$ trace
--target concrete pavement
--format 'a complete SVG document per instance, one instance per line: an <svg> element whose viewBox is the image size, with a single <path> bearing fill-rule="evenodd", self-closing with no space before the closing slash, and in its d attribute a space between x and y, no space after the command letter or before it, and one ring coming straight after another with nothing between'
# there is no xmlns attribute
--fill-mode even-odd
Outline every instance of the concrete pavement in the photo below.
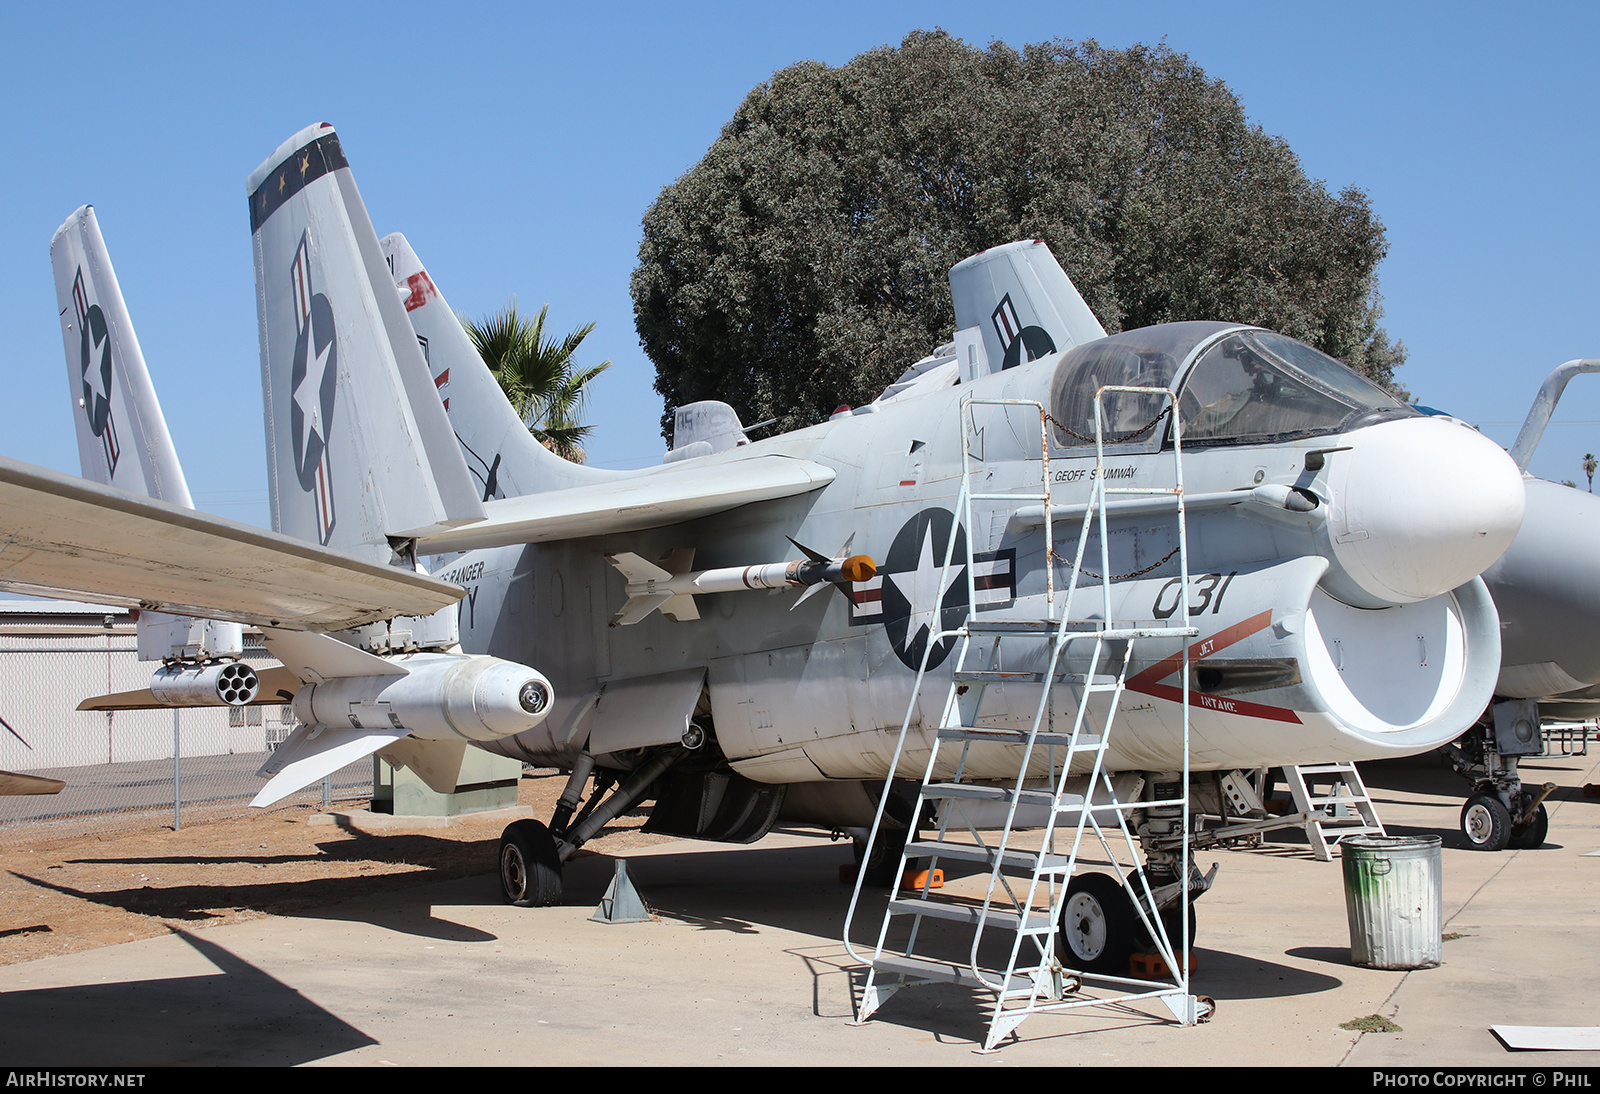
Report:
<svg viewBox="0 0 1600 1094"><path fill-rule="evenodd" d="M1583 798L1580 787L1600 780L1600 756L1526 764L1525 779L1558 782L1548 843L1541 850L1487 854L1463 850L1455 827L1466 784L1423 760L1363 768L1391 834L1444 834L1445 932L1442 967L1408 973L1351 966L1339 862L1316 863L1301 843L1201 855L1222 864L1215 889L1199 902L1195 991L1219 1002L1213 1022L1184 1030L1150 1012L1105 1008L1031 1018L997 1054L977 1055L987 1013L971 991L942 986L904 990L863 1027L850 1024L861 976L838 939L849 890L837 878L849 845L786 832L737 849L679 841L629 853L629 867L657 922L606 926L588 920L614 869L605 856L582 856L568 868L566 906L532 911L503 906L493 876L433 884L329 907L304 916L263 919L0 968L0 1059L14 1065L300 1064L367 1065L578 1064L1205 1065L1214 1064L1594 1067L1600 1053L1509 1053L1487 1032L1490 1024L1600 1025L1591 994L1600 921L1600 800ZM1357 1035L1338 1025L1374 1012L1393 1018L1404 1032ZM859 933L875 930L877 915L867 914Z"/></svg>

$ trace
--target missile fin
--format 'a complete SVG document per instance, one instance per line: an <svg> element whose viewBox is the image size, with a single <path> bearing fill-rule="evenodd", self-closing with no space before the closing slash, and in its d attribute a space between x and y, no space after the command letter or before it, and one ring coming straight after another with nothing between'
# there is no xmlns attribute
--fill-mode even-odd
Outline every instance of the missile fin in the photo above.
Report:
<svg viewBox="0 0 1600 1094"><path fill-rule="evenodd" d="M668 602L676 598L673 593L662 593L644 594L632 597L628 600L620 611L610 621L610 626L629 626L637 623Z"/></svg>
<svg viewBox="0 0 1600 1094"><path fill-rule="evenodd" d="M295 730L274 752L258 772L258 776L270 778L268 782L251 802L250 806L259 808L271 805L343 767L374 753L408 734L409 730L402 727L386 730L302 726Z"/></svg>
<svg viewBox="0 0 1600 1094"><path fill-rule="evenodd" d="M660 609L662 614L680 622L698 620L700 617L693 594L678 594L671 597Z"/></svg>

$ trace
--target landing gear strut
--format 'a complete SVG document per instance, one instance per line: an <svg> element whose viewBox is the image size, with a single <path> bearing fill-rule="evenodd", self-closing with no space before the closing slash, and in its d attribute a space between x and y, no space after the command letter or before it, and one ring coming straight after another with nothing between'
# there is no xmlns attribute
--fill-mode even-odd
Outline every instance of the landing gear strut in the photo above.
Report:
<svg viewBox="0 0 1600 1094"><path fill-rule="evenodd" d="M1456 744L1445 749L1455 771L1473 782L1473 790L1461 812L1461 831L1469 848L1487 851L1541 847L1548 833L1549 815L1543 802L1556 787L1552 782L1537 788L1524 786L1517 771L1518 758L1543 754L1543 742L1536 700L1522 699L1495 703L1486 717Z"/></svg>
<svg viewBox="0 0 1600 1094"><path fill-rule="evenodd" d="M1193 835L1185 832L1183 806L1157 803L1177 800L1181 785L1173 774L1148 776L1146 798L1152 804L1131 815L1144 857L1143 869L1129 873L1125 882L1113 875L1091 872L1076 874L1068 883L1058 929L1060 959L1067 967L1088 973L1128 975L1130 957L1135 953L1157 949L1155 933L1163 933L1180 961L1192 949L1196 934L1194 901L1211 887L1218 869L1215 864L1203 876L1190 858L1187 883L1178 881L1184 860L1183 843ZM1188 904L1186 934L1184 930L1185 900Z"/></svg>

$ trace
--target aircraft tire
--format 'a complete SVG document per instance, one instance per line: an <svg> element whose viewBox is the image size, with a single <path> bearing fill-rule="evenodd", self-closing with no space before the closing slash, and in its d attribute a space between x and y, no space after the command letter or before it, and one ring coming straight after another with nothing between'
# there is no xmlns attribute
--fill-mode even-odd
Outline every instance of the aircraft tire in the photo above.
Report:
<svg viewBox="0 0 1600 1094"><path fill-rule="evenodd" d="M1092 973L1127 974L1139 931L1137 917L1127 894L1117 879L1105 874L1092 872L1076 875L1069 884L1059 926L1059 948L1063 963L1070 968Z"/></svg>
<svg viewBox="0 0 1600 1094"><path fill-rule="evenodd" d="M1506 848L1512 837L1510 814L1504 804L1494 794L1477 794L1467 800L1461 814L1461 828L1469 848L1486 851L1498 851Z"/></svg>
<svg viewBox="0 0 1600 1094"><path fill-rule="evenodd" d="M1549 819L1545 806L1540 804L1535 813L1534 818L1525 825L1512 827L1508 843L1511 849L1534 849L1542 846L1548 833Z"/></svg>
<svg viewBox="0 0 1600 1094"><path fill-rule="evenodd" d="M900 880L895 874L910 833L904 829L879 828L878 839L872 847L870 857L864 840L855 842L852 849L855 856L857 869L864 872L864 887L880 889L894 889Z"/></svg>
<svg viewBox="0 0 1600 1094"><path fill-rule="evenodd" d="M507 902L518 907L545 907L558 905L562 898L561 864L555 842L545 825L537 821L527 819L514 822L505 829L501 838L499 858L502 893Z"/></svg>
<svg viewBox="0 0 1600 1094"><path fill-rule="evenodd" d="M1187 951L1192 951L1197 931L1195 908L1191 901L1189 912L1187 945L1180 945L1181 909L1175 905L1162 912L1160 918L1168 938L1174 946ZM1151 951L1155 950L1155 940L1149 937L1141 924L1138 930L1139 942Z"/></svg>

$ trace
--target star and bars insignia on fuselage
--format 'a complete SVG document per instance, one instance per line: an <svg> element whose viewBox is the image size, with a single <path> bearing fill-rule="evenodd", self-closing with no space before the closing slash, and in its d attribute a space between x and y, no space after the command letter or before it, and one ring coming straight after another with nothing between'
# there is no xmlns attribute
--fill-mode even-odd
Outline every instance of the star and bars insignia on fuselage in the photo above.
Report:
<svg viewBox="0 0 1600 1094"><path fill-rule="evenodd" d="M854 626L883 624L897 658L910 669L919 669L931 635L958 627L968 615L967 554L965 530L955 523L949 510L935 507L922 510L904 524L896 536L877 575L868 581L852 583L849 590L849 623ZM1015 549L973 554L974 606L980 611L1009 607L1015 600ZM928 660L929 669L936 667L950 654L955 639L949 637L937 643ZM950 542L952 526L955 531L954 551Z"/></svg>

